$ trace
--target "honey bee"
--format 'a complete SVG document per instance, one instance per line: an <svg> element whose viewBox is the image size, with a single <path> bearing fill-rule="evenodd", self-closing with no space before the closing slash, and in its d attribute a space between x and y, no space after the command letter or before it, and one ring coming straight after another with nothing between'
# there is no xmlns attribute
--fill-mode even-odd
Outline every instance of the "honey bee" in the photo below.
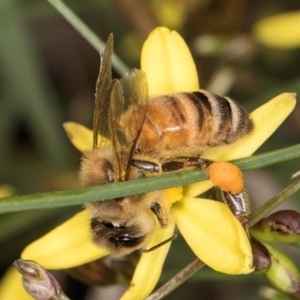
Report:
<svg viewBox="0 0 300 300"><path fill-rule="evenodd" d="M119 80L113 80L111 72L111 58L113 50L113 38L110 34L101 61L101 65L96 87L96 93L93 123L93 150L82 157L79 178L82 186L86 187L141 178L158 175L165 172L172 172L188 168L206 168L214 162L200 157L206 151L214 147L231 143L251 132L253 125L247 113L240 105L230 98L219 96L203 90L191 93L177 93L152 97L148 98L147 83L146 75L140 70L135 69ZM154 249L144 249L150 235L156 225L167 227L171 207L163 191L155 191L147 193L122 198L96 202L86 204L86 208L90 210L92 215L90 224L94 242L118 255L126 255L136 250L149 251ZM243 192L236 194L224 191L225 201L237 217L241 215L247 217L248 211ZM98 132L102 135L98 141Z"/></svg>

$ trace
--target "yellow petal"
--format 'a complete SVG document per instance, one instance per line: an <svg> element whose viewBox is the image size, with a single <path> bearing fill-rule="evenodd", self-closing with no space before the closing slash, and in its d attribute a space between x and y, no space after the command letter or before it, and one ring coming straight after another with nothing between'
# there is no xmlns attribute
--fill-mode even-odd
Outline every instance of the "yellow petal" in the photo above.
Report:
<svg viewBox="0 0 300 300"><path fill-rule="evenodd" d="M151 292L154 288L157 283L160 276L165 258L168 252L172 242L170 242L148 253L144 253L141 257L136 269L129 287L120 300L135 300L145 299ZM162 228L159 226L157 226L150 239L148 243L146 248L148 249L162 242L169 238L173 235L175 223L171 219L167 228Z"/></svg>
<svg viewBox="0 0 300 300"><path fill-rule="evenodd" d="M80 124L73 122L67 122L63 124L63 128L64 128L71 142L78 150L82 152L86 152L92 150L93 144L93 131Z"/></svg>
<svg viewBox="0 0 300 300"><path fill-rule="evenodd" d="M210 200L184 197L183 201L175 204L173 208L176 223L180 231L187 242L199 259L212 268L217 271L229 274L247 274L253 270L252 265L253 258L250 243L245 231L240 223L232 214L228 207L222 203Z"/></svg>
<svg viewBox="0 0 300 300"><path fill-rule="evenodd" d="M190 52L185 42L179 34L164 27L159 27L152 31L143 46L141 58L141 69L147 74L149 95L164 94L183 91L188 92L199 90L198 76L194 62Z"/></svg>
<svg viewBox="0 0 300 300"><path fill-rule="evenodd" d="M260 43L267 46L282 49L291 49L295 48L300 47L300 11L292 12L278 14L270 17L264 18L257 22L254 27L253 35L256 40Z"/></svg>
<svg viewBox="0 0 300 300"><path fill-rule="evenodd" d="M184 186L184 195L188 197L195 197L199 195L200 195L214 186L211 180L207 180L199 182L198 182Z"/></svg>
<svg viewBox="0 0 300 300"><path fill-rule="evenodd" d="M73 122L67 122L62 125L63 126L72 144L80 151L84 153L85 152L91 151L93 147L93 131L80 124ZM109 146L108 141L107 139L104 139L105 146ZM102 138L102 136L98 134L98 140L100 141Z"/></svg>
<svg viewBox="0 0 300 300"><path fill-rule="evenodd" d="M273 133L281 124L293 110L296 104L295 93L283 93L258 108L250 114L250 116L254 124L254 130L250 134L234 143L223 147L218 147L205 153L204 157L214 160L219 160L226 161L246 157L252 155Z"/></svg>
<svg viewBox="0 0 300 300"><path fill-rule="evenodd" d="M15 299L20 300L32 300L33 298L27 293L23 287L22 282L21 280L22 276L14 267L11 267L4 275L0 283L0 299L3 300L11 300Z"/></svg>
<svg viewBox="0 0 300 300"><path fill-rule="evenodd" d="M22 259L32 260L35 261L47 269L65 269L77 266L95 260L108 254L108 251L102 248L97 247L92 243L89 231L90 215L88 211L84 210L54 229L44 236L27 246L21 255Z"/></svg>

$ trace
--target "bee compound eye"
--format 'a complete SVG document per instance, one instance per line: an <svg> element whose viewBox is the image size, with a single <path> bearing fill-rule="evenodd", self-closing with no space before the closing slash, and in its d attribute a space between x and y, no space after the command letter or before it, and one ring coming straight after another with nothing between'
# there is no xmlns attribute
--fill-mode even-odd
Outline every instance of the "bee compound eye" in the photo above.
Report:
<svg viewBox="0 0 300 300"><path fill-rule="evenodd" d="M119 235L115 235L109 238L109 240L114 246L118 248L123 247L131 248L139 245L144 241L145 237L146 236L141 236L137 237L131 236L128 234L123 234Z"/></svg>

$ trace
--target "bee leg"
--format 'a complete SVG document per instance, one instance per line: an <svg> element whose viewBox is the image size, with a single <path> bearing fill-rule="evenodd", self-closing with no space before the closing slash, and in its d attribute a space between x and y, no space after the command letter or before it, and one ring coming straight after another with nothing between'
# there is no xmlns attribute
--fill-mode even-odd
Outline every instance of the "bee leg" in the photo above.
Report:
<svg viewBox="0 0 300 300"><path fill-rule="evenodd" d="M191 167L204 168L208 175L215 185L219 187L221 191L223 202L228 205L233 214L239 221L245 230L250 239L248 224L248 220L250 212L250 204L248 196L246 192L243 188L244 185L241 171L235 166L227 162L216 162L199 157L179 157L170 161L165 161L161 166L162 171L169 172ZM215 167L212 173L211 167ZM223 166L220 168L221 163Z"/></svg>
<svg viewBox="0 0 300 300"><path fill-rule="evenodd" d="M148 249L143 248L139 248L138 250L143 253L148 253L172 241L176 238L177 238L177 235L175 234L174 233L171 237L152 247Z"/></svg>
<svg viewBox="0 0 300 300"><path fill-rule="evenodd" d="M158 173L160 170L159 165L156 163L149 161L133 159L130 162L131 166L132 166L140 170L151 173Z"/></svg>
<svg viewBox="0 0 300 300"><path fill-rule="evenodd" d="M150 208L156 216L159 223L162 228L168 227L167 226L168 220L168 216L165 214L164 213L162 208L160 204L156 202L152 202ZM174 233L171 237L148 249L143 248L137 249L141 252L144 253L148 253L170 242L176 238L178 236L175 234Z"/></svg>
<svg viewBox="0 0 300 300"><path fill-rule="evenodd" d="M199 157L175 157L177 158L168 159L163 162L160 164L158 164L154 162L143 160L135 159L131 160L130 165L140 170L151 173L170 172L178 171L183 169L195 167L198 168L205 169L210 165L214 162L213 161Z"/></svg>
<svg viewBox="0 0 300 300"><path fill-rule="evenodd" d="M198 168L205 169L214 162L212 161L204 158L198 157L178 157L168 161L166 161L161 164L161 170L164 172L170 172L177 171L183 169L194 167Z"/></svg>
<svg viewBox="0 0 300 300"><path fill-rule="evenodd" d="M250 237L248 225L248 220L250 212L250 203L249 198L247 193L244 189L243 191L235 195L228 192L222 191L221 190L222 198L223 202L228 205L228 206L233 214L239 221L245 230L250 240Z"/></svg>
<svg viewBox="0 0 300 300"><path fill-rule="evenodd" d="M142 160L132 160L131 164L139 169L144 171L157 173L162 172L172 172L194 167L204 169L214 184L220 188L222 195L223 202L228 205L234 216L239 220L249 237L248 219L250 212L250 204L247 193L243 189L243 181L242 176L235 176L243 173L235 166L228 162L215 162L211 160L199 157L175 157L177 158L167 159L160 164ZM161 208L159 204L155 203L156 205L152 206L151 209L157 217L158 221L163 228L165 224ZM220 163L224 163L226 166L226 172L222 174L219 170L220 166ZM211 167L215 167L212 173ZM233 191L232 187L236 188Z"/></svg>
<svg viewBox="0 0 300 300"><path fill-rule="evenodd" d="M161 227L163 228L167 227L168 220L167 219L167 215L164 214L160 204L156 202L152 202L150 208L153 212L157 218L158 221Z"/></svg>

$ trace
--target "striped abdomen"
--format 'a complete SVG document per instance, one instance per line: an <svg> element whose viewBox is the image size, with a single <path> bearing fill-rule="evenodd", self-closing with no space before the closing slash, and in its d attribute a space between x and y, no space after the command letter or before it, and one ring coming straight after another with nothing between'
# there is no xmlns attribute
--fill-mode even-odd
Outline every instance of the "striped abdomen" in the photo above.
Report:
<svg viewBox="0 0 300 300"><path fill-rule="evenodd" d="M248 114L243 107L230 98L224 97L202 90L192 93L178 93L150 98L148 103L145 121L138 141L136 147L137 152L145 154L152 153L157 153L169 155L200 155L208 148L231 143L244 136L252 130L253 126Z"/></svg>

